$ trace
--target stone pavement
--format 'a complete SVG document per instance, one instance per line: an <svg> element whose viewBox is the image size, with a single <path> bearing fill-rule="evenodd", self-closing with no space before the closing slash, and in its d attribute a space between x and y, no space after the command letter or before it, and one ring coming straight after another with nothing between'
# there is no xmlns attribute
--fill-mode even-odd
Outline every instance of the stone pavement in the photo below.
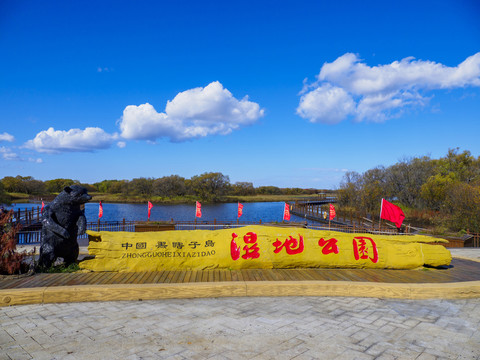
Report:
<svg viewBox="0 0 480 360"><path fill-rule="evenodd" d="M480 299L458 300L386 300L367 298L329 297L255 297L247 298L176 299L172 300L53 304L17 306L0 308L0 359L258 359L418 359L480 359Z"/></svg>
<svg viewBox="0 0 480 360"><path fill-rule="evenodd" d="M448 250L450 251L453 257L462 258L471 260L476 261L480 261L480 248L449 248Z"/></svg>

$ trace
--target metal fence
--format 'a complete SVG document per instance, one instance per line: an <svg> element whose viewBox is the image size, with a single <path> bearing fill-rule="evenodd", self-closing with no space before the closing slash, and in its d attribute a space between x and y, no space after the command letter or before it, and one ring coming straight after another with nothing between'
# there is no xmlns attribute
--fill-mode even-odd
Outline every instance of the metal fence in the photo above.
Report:
<svg viewBox="0 0 480 360"><path fill-rule="evenodd" d="M135 232L135 221L106 221L104 222L88 222L86 229L93 231L120 231ZM27 228L25 228L17 233L17 244L36 244L40 243L41 239L41 232L42 224L35 224L37 225L32 225ZM89 237L86 233L77 237L79 239L85 239Z"/></svg>

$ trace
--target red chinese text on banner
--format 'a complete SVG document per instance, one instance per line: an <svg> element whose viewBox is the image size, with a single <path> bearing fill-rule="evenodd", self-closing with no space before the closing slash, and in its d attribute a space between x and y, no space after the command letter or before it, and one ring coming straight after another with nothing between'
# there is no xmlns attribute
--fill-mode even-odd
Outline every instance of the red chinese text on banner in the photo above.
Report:
<svg viewBox="0 0 480 360"><path fill-rule="evenodd" d="M103 206L101 200L99 203L99 208L98 219L102 218L103 214Z"/></svg>
<svg viewBox="0 0 480 360"><path fill-rule="evenodd" d="M201 209L201 203L197 201L196 202L196 212L195 216L199 218L202 216Z"/></svg>
<svg viewBox="0 0 480 360"><path fill-rule="evenodd" d="M153 205L149 200L148 202L148 219L150 219L151 211L152 207L153 209Z"/></svg>
<svg viewBox="0 0 480 360"><path fill-rule="evenodd" d="M333 220L335 218L336 214L335 208L333 204L330 204L329 219L329 220Z"/></svg>
<svg viewBox="0 0 480 360"><path fill-rule="evenodd" d="M382 199L381 208L380 218L383 219L388 220L394 223L395 223L396 227L400 228L405 217L405 216L401 208L389 202L384 199Z"/></svg>
<svg viewBox="0 0 480 360"><path fill-rule="evenodd" d="M279 253L284 247L286 252L289 255L293 255L298 254L303 252L304 248L304 242L303 238L299 233L299 240L291 236L290 235L288 240L287 238L283 243L277 239L276 240L272 245L276 247L275 248L274 253Z"/></svg>
<svg viewBox="0 0 480 360"><path fill-rule="evenodd" d="M237 217L240 218L242 216L243 212L243 204L239 203L238 203L238 213Z"/></svg>
<svg viewBox="0 0 480 360"><path fill-rule="evenodd" d="M243 249L245 253L241 257L244 259L255 259L260 257L259 248L257 242L257 234L252 232L248 232L243 238L245 244L252 244L251 246L245 245ZM236 261L240 258L241 248L237 244L235 240L238 236L236 233L232 233L231 248L231 255L232 259Z"/></svg>
<svg viewBox="0 0 480 360"><path fill-rule="evenodd" d="M284 213L283 220L289 221L290 219L290 208L288 204L286 203L285 202Z"/></svg>

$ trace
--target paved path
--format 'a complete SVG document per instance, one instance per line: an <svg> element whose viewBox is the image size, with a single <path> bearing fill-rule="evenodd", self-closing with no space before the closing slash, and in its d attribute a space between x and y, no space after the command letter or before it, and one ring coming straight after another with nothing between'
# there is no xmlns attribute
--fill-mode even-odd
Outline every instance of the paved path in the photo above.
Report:
<svg viewBox="0 0 480 360"><path fill-rule="evenodd" d="M0 308L0 359L16 359L257 359L453 359L480 359L480 299L460 300L425 300L421 301L331 297L291 297L275 298L246 298L179 299L175 300L33 305Z"/></svg>
<svg viewBox="0 0 480 360"><path fill-rule="evenodd" d="M378 359L418 359L480 359L480 299L458 300L385 300L370 298L333 297L252 297L242 298L180 299L174 300L73 303L0 307L0 359L102 359L297 359ZM452 255L480 260L480 249L455 250Z"/></svg>
<svg viewBox="0 0 480 360"><path fill-rule="evenodd" d="M448 250L450 251L453 257L455 257L467 259L475 261L480 261L480 248L449 248Z"/></svg>

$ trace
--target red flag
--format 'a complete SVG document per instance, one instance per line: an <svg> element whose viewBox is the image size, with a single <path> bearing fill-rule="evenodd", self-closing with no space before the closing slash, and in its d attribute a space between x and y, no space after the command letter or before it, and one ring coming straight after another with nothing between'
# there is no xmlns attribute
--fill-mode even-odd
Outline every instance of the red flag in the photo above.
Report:
<svg viewBox="0 0 480 360"><path fill-rule="evenodd" d="M290 208L288 204L286 203L285 202L284 213L283 220L285 220L289 221L290 219Z"/></svg>
<svg viewBox="0 0 480 360"><path fill-rule="evenodd" d="M41 210L41 215L43 213L45 204L44 203L42 200L42 206L40 212Z"/></svg>
<svg viewBox="0 0 480 360"><path fill-rule="evenodd" d="M333 220L335 218L336 214L335 208L333 204L330 204L329 220Z"/></svg>
<svg viewBox="0 0 480 360"><path fill-rule="evenodd" d="M388 220L394 223L398 227L396 228L400 228L405 217L405 216L401 208L383 199L382 198L381 208L381 212L380 216L382 220L383 219Z"/></svg>
<svg viewBox="0 0 480 360"><path fill-rule="evenodd" d="M149 201L148 202L148 220L150 219L151 213L151 209L153 208L153 204Z"/></svg>
<svg viewBox="0 0 480 360"><path fill-rule="evenodd" d="M99 203L99 208L98 219L100 219L103 215L103 206L101 200Z"/></svg>
<svg viewBox="0 0 480 360"><path fill-rule="evenodd" d="M201 218L202 215L201 210L201 203L197 201L196 202L196 214L195 216L199 218Z"/></svg>
<svg viewBox="0 0 480 360"><path fill-rule="evenodd" d="M237 216L238 218L242 216L243 212L243 204L239 203L238 204L238 216Z"/></svg>

